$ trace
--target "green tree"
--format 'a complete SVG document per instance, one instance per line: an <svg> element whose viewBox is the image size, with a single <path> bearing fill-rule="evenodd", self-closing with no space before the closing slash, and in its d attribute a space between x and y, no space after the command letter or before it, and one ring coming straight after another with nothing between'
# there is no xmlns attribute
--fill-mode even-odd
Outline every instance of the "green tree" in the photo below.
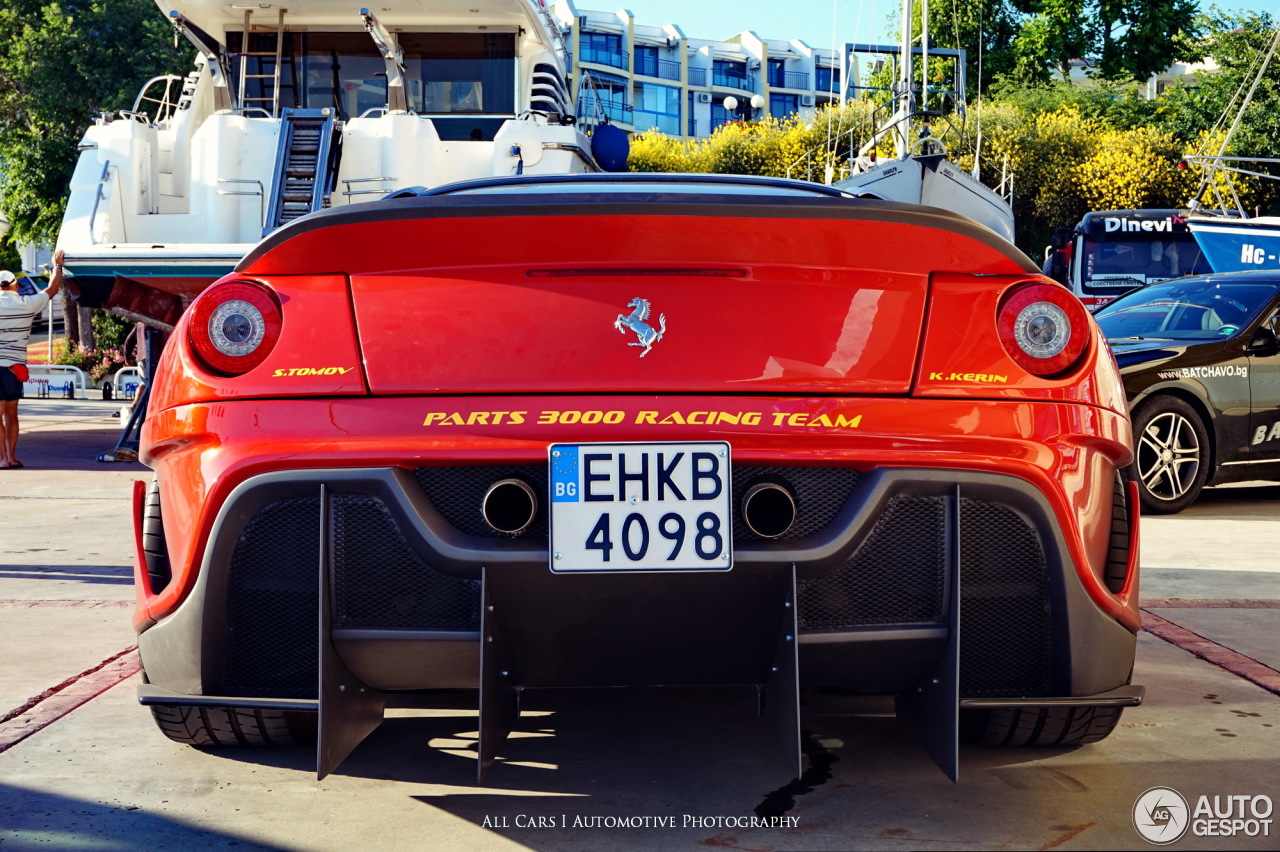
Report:
<svg viewBox="0 0 1280 852"><path fill-rule="evenodd" d="M1201 25L1208 34L1203 48L1216 64L1218 69L1198 72L1196 87L1175 87L1157 101L1152 123L1188 144L1193 153L1211 155L1219 153L1224 133L1236 118L1241 106L1241 99L1257 75L1261 62L1276 35L1277 20L1265 13L1224 13L1216 9L1202 18ZM1258 85L1225 154L1238 157L1273 158L1280 149L1280 51L1276 53ZM1250 185L1251 199L1257 211L1274 214L1280 206L1280 180L1263 180ZM1254 164L1253 169L1265 172L1268 167ZM1215 135L1204 136L1206 130L1217 131Z"/></svg>
<svg viewBox="0 0 1280 852"><path fill-rule="evenodd" d="M1095 35L1090 55L1099 58L1098 71L1100 76L1109 79L1131 78L1142 80L1168 67L1170 62L1201 58L1196 41L1198 34L1196 0L1095 0Z"/></svg>
<svg viewBox="0 0 1280 852"><path fill-rule="evenodd" d="M192 51L184 45L175 47L170 26L158 13L152 0L9 0L0 10L0 183L3 193L0 207L8 218L16 241L51 241L56 234L64 211L67 186L77 158L77 145L86 127L100 112L131 108L136 94L144 81L163 73L185 73L192 63Z"/></svg>
<svg viewBox="0 0 1280 852"><path fill-rule="evenodd" d="M956 0L952 4L936 3L929 8L931 42L937 46L961 48L967 51L967 75L973 95L980 93L997 80L1011 81L1021 86L1046 84L1053 78L1067 80L1073 60L1095 59L1091 74L1108 80L1147 79L1173 62L1200 59L1199 28L1195 0ZM919 35L922 25L917 11L913 34Z"/></svg>

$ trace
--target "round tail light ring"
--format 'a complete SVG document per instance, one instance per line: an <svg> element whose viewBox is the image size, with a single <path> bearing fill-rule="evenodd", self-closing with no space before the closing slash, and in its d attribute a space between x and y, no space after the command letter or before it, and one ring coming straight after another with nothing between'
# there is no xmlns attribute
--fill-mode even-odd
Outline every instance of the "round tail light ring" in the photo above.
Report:
<svg viewBox="0 0 1280 852"><path fill-rule="evenodd" d="M997 328L1002 345L1017 364L1031 374L1044 378L1058 377L1075 367L1084 355L1090 338L1088 314L1081 302L1069 291L1057 284L1030 282L1011 289L1001 301L997 314Z"/></svg>
<svg viewBox="0 0 1280 852"><path fill-rule="evenodd" d="M281 333L282 313L276 295L258 282L235 280L214 285L200 295L192 308L189 329L191 348L196 358L211 371L222 376L235 376L248 372L262 363L274 347Z"/></svg>

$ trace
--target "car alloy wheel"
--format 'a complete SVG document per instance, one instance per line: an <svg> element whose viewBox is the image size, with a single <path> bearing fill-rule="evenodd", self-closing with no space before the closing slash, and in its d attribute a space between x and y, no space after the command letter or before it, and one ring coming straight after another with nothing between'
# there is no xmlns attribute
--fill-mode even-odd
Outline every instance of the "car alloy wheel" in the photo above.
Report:
<svg viewBox="0 0 1280 852"><path fill-rule="evenodd" d="M1143 508L1155 513L1178 513L1196 499L1207 478L1208 437L1194 410L1182 400L1164 398L1135 414L1135 468L1141 487Z"/></svg>

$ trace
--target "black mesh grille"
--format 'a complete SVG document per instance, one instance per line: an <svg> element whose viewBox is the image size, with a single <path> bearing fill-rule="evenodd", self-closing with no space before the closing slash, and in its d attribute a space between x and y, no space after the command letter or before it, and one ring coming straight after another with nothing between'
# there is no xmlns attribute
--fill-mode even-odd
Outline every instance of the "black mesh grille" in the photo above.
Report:
<svg viewBox="0 0 1280 852"><path fill-rule="evenodd" d="M548 524L545 508L548 485L547 464L529 465L492 465L418 468L414 472L415 478L426 496L439 513L454 527L463 533L490 538L510 538L507 534L494 531L484 520L481 507L484 495L492 484L506 478L524 479L538 497L539 508L532 523L522 535L527 538L548 538Z"/></svg>
<svg viewBox="0 0 1280 852"><path fill-rule="evenodd" d="M764 482L778 483L790 491L796 503L796 519L791 529L774 540L782 541L802 538L819 532L831 522L847 501L860 476L858 470L826 467L801 467L734 465L732 476L732 485L734 500L733 515L735 540L760 540L760 537L750 531L741 518L741 500L752 486Z"/></svg>
<svg viewBox="0 0 1280 852"><path fill-rule="evenodd" d="M233 550L228 578L227 601L227 641L224 662L224 692L232 695L299 698L316 698L318 662L320 500L316 497L280 501L264 507L246 525Z"/></svg>
<svg viewBox="0 0 1280 852"><path fill-rule="evenodd" d="M944 620L943 595L946 572L945 498L897 496L892 498L870 534L848 563L823 577L798 582L798 618L801 629L828 630L870 625L936 623Z"/></svg>
<svg viewBox="0 0 1280 852"><path fill-rule="evenodd" d="M331 501L333 524L334 598L334 627L376 629L462 630L479 628L481 582L440 574L409 549L385 504L376 498L360 495L334 495Z"/></svg>
<svg viewBox="0 0 1280 852"><path fill-rule="evenodd" d="M961 652L960 691L964 697L1043 695L1049 690L1050 614L1047 563L1036 531L1018 514L1005 506L963 499L960 508L961 542Z"/></svg>
<svg viewBox="0 0 1280 852"><path fill-rule="evenodd" d="M489 538L508 537L490 528L483 519L481 505L484 494L493 483L504 478L522 478L539 496L539 512L522 537L547 539L548 523L545 511L547 488L547 465L495 465L419 468L414 471L416 480L431 503L449 523L461 532ZM845 504L859 478L858 470L840 468L734 465L732 477L733 494L738 502L752 485L762 482L776 482L790 488L796 503L797 519L792 528L777 540L797 539L816 533L826 527ZM740 505L733 506L735 540L762 540L745 526L740 517Z"/></svg>

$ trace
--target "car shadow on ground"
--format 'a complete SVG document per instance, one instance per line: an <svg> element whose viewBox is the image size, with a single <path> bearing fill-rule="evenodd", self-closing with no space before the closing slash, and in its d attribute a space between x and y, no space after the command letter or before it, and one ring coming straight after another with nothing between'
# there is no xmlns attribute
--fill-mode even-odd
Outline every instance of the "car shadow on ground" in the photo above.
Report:
<svg viewBox="0 0 1280 852"><path fill-rule="evenodd" d="M138 838L163 838L165 848L205 849L234 847L238 850L276 850L282 847L264 845L236 835L193 827L159 814L140 811L138 807L127 804L114 805L62 796L46 792L0 784L0 846L6 849L69 849L128 850L139 849Z"/></svg>
<svg viewBox="0 0 1280 852"><path fill-rule="evenodd" d="M664 788L716 791L728 788L749 790L745 810L779 811L779 791L795 800L830 780L832 767L838 765L842 775L871 780L888 771L913 770L929 782L948 788L951 783L934 765L913 732L902 728L893 715L892 699L815 696L801 717L808 769L798 785L770 726L756 714L755 687L525 690L518 724L480 786L476 780L478 727L475 692L466 690L427 696L392 696L385 720L338 768L334 774L373 780L477 789L477 813L499 801L535 793L551 795L542 805L552 811L566 806L563 797L651 798L661 802ZM315 766L315 748L300 746L281 749L208 749L219 758L312 773ZM984 771L1052 757L1070 749L993 749L961 745L961 773ZM436 801L434 796L419 797L464 817L457 807L467 796L453 790Z"/></svg>

